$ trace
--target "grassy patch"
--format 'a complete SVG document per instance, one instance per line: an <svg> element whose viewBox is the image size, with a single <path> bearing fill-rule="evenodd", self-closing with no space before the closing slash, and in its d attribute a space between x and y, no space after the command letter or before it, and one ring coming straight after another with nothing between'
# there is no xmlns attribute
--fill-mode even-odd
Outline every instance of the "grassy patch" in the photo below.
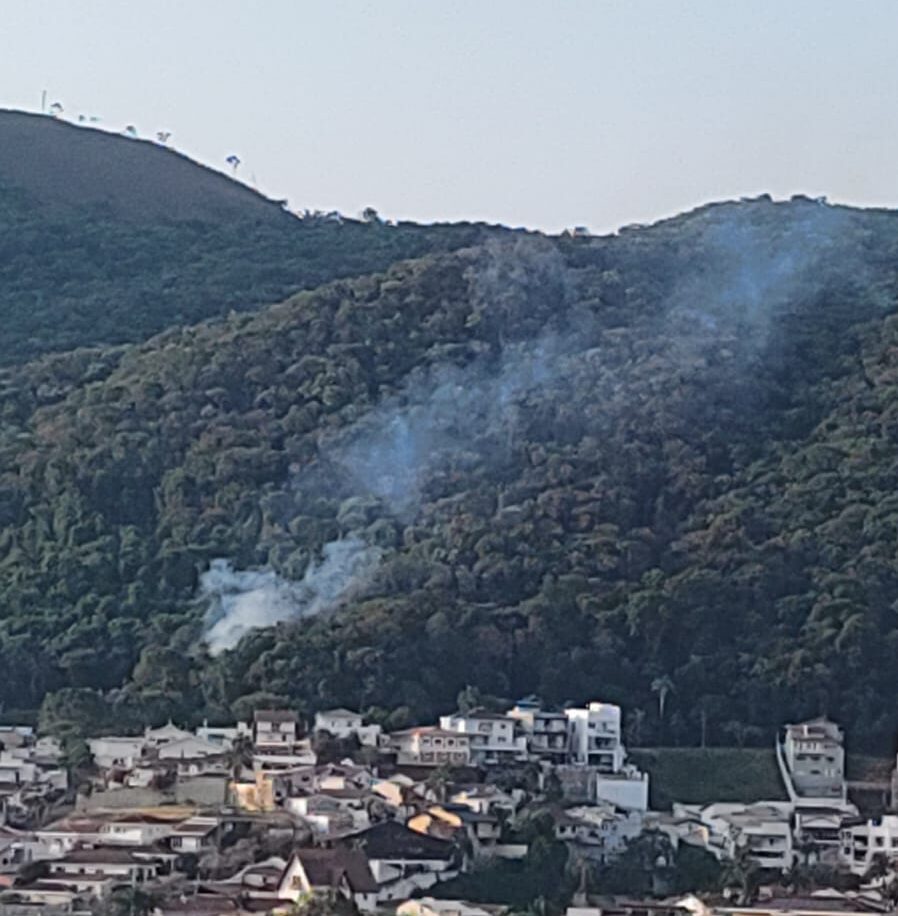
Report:
<svg viewBox="0 0 898 916"><path fill-rule="evenodd" d="M773 749L759 748L654 748L631 751L629 758L650 774L650 802L653 809L669 809L674 801L697 804L718 801L752 802L762 800L786 800L785 790L781 782Z"/></svg>

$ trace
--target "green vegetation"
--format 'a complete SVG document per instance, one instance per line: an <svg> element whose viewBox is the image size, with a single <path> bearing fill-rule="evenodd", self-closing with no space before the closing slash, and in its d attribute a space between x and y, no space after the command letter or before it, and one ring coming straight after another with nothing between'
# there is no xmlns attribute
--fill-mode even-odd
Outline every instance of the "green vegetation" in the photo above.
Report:
<svg viewBox="0 0 898 916"><path fill-rule="evenodd" d="M384 269L397 260L470 245L499 230L469 225L427 227L410 224L395 226L320 218L298 219L272 207L267 219L206 220L136 219L99 205L86 209L49 209L36 205L30 194L0 186L0 321L4 330L0 343L0 365L83 346L141 341L171 326L187 324L280 301L299 290L308 289L337 278L356 276Z"/></svg>
<svg viewBox="0 0 898 916"><path fill-rule="evenodd" d="M667 748L633 750L629 757L650 775L651 808L661 810L670 809L673 801L694 804L705 804L717 801L750 802L766 800L785 800L786 797L772 748Z"/></svg>
<svg viewBox="0 0 898 916"><path fill-rule="evenodd" d="M42 723L60 732L246 712L254 703L360 707L382 721L421 721L449 708L466 685L505 699L536 692L551 704L598 697L625 705L630 744L768 746L779 723L826 710L847 725L852 746L889 744L898 723L898 687L890 673L898 646L898 505L894 443L898 426L898 318L895 313L898 218L894 214L761 201L709 207L647 229L598 240L508 238L475 248L427 255L378 273L330 283L259 311L165 332L139 345L77 350L8 368L0 377L0 660L0 703L17 708L42 706ZM226 557L239 569L265 566L298 580L327 543L349 535L382 551L377 572L332 613L255 632L213 659L200 643L204 605L197 600L199 577L214 558ZM197 301L254 306L278 290L250 296L227 256L196 268ZM317 242L335 272L332 241L388 234L388 226L359 226ZM23 312L7 312L8 334L33 337L31 303ZM108 275L106 301L127 307L131 280ZM431 228L434 247L451 248L472 229ZM158 325L210 315L202 304L167 312ZM144 254L158 263L178 257L155 240ZM355 271L401 254L391 243ZM73 296L91 290L92 267L73 286ZM250 260L278 246L263 236ZM42 328L58 312L47 297Z"/></svg>

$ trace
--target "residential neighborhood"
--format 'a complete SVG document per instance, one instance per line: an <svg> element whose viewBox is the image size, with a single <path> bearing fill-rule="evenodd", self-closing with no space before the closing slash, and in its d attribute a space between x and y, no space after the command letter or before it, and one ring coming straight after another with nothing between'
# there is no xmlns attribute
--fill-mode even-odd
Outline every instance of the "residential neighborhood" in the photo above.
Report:
<svg viewBox="0 0 898 916"><path fill-rule="evenodd" d="M89 759L72 766L61 743L26 726L3 728L0 761L3 825L0 829L0 913L85 913L140 890L146 913L295 913L316 899L335 911L394 912L411 916L477 916L521 909L514 889L502 900L502 882L543 880L565 898L568 916L597 916L601 913L750 913L787 908L775 895L794 900L798 912L885 912L891 909L892 868L898 861L898 813L864 817L848 795L843 731L825 718L785 726L774 750L782 785L782 798L702 803L675 800L668 810L651 809L650 776L631 760L623 740L624 709L605 701L545 710L537 697L525 697L505 711L474 705L446 713L432 723L388 732L349 709L320 710L308 723L290 709L256 709L249 721L187 729L170 721L135 734L86 737ZM725 877L715 896L679 872L689 856ZM832 876L831 885L813 890L813 901L796 899L801 869ZM648 888L627 885L626 868L647 851ZM625 887L613 895L601 883L616 875ZM727 888L726 875L739 869L744 877Z"/></svg>

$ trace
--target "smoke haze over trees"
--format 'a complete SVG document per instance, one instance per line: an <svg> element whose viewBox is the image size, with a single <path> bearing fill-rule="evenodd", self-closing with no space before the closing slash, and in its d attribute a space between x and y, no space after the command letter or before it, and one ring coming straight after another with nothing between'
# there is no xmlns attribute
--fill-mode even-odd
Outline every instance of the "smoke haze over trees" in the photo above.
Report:
<svg viewBox="0 0 898 916"><path fill-rule="evenodd" d="M8 370L1 380L0 661L13 677L0 691L5 706L41 704L54 721L232 715L257 702L361 707L384 719L422 719L449 707L466 684L508 699L536 691L550 703L598 697L644 711L644 739L695 744L705 721L710 741L729 744L736 730L765 742L780 721L825 710L853 723L852 740L888 741L898 723L898 689L889 673L898 643L898 508L895 503L896 361L895 274L898 214L763 200L707 207L663 223L600 240L515 237L399 263L378 274L339 280L258 311L166 332L142 344L46 357ZM326 567L333 544L357 545L365 573L309 596L310 578ZM280 622L219 643L212 658L202 641L216 609L242 624ZM661 677L673 683L662 722L651 684Z"/></svg>

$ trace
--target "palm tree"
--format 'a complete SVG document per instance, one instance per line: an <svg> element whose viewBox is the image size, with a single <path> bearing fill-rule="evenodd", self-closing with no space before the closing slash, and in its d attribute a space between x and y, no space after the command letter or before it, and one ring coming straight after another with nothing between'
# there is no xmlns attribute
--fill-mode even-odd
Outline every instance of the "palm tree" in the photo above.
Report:
<svg viewBox="0 0 898 916"><path fill-rule="evenodd" d="M760 868L747 847L740 847L737 851L735 857L728 862L722 877L722 884L724 888L737 888L739 893L737 902L741 905L748 905L753 901L760 882Z"/></svg>
<svg viewBox="0 0 898 916"><path fill-rule="evenodd" d="M429 774L425 782L426 787L432 791L438 802L442 803L446 801L448 785L451 781L451 772L446 765L441 765Z"/></svg>
<svg viewBox="0 0 898 916"><path fill-rule="evenodd" d="M884 879L891 873L891 864L887 855L881 852L876 852L873 857L870 865L865 873L864 879L872 883L885 883Z"/></svg>
<svg viewBox="0 0 898 916"><path fill-rule="evenodd" d="M253 742L247 735L238 735L225 753L230 774L230 782L238 781L245 767L251 766L253 754ZM229 781L225 781L225 804L229 802Z"/></svg>
<svg viewBox="0 0 898 916"><path fill-rule="evenodd" d="M659 705L659 720L664 720L666 702L669 694L675 690L675 686L671 678L666 674L654 679L651 685L651 689L653 693L657 694Z"/></svg>

